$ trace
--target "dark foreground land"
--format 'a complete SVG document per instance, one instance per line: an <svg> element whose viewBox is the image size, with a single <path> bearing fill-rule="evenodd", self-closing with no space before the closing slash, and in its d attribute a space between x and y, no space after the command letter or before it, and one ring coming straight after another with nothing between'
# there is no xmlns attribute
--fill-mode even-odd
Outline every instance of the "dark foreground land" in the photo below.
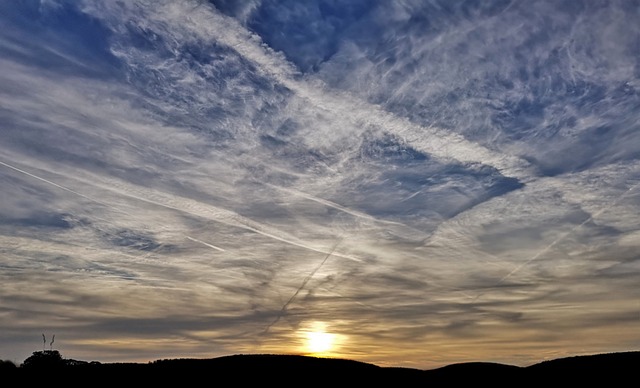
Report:
<svg viewBox="0 0 640 388"><path fill-rule="evenodd" d="M0 377L2 382L14 381L18 383L40 382L47 384L64 384L68 386L118 384L127 386L142 384L146 386L150 384L190 386L320 386L327 384L334 386L361 386L365 384L391 386L530 386L542 384L555 386L559 384L614 387L623 386L637 386L640 376L640 351L571 357L547 361L526 367L483 362L455 364L432 370L381 367L356 361L283 355L238 355L207 359L182 359L160 360L148 363L100 363L63 359L57 351L34 352L20 367L6 362L0 365Z"/></svg>

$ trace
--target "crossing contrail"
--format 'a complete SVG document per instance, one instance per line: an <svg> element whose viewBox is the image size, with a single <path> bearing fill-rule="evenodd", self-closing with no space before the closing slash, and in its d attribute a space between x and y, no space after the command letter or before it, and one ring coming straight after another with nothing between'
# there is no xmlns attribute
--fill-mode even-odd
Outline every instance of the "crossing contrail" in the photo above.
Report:
<svg viewBox="0 0 640 388"><path fill-rule="evenodd" d="M327 254L325 250L317 248L305 242L278 230L267 227L251 219L244 217L232 211L196 201L191 199L151 190L137 185L127 184L113 180L108 180L109 185L94 183L98 187L114 193L158 206L169 209L202 217L233 226L238 227L275 240L312 251ZM7 163L0 161L0 165L51 185L60 189L118 211L123 212L112 205L96 199L59 184L36 175ZM335 252L330 253L335 256L359 262L363 261L357 257Z"/></svg>
<svg viewBox="0 0 640 388"><path fill-rule="evenodd" d="M525 183L536 177L529 162L515 155L495 151L468 140L463 136L438 127L421 125L386 110L379 105L357 98L350 93L329 88L319 79L301 78L297 69L283 54L272 49L262 41L261 37L247 29L233 18L222 14L212 6L195 12L196 6L201 5L200 1L187 1L183 3L166 0L154 2L154 10L147 15L156 23L172 23L180 33L199 36L203 39L216 42L232 48L241 56L256 66L256 70L276 81L318 110L329 113L335 121L351 123L356 128L377 127L397 135L419 150L438 158L453 159L463 163L479 163L492 166L506 176L513 177Z"/></svg>
<svg viewBox="0 0 640 388"><path fill-rule="evenodd" d="M225 249L221 248L211 244L205 242L194 238L189 236L185 236L187 239L201 244L221 252L225 252Z"/></svg>
<svg viewBox="0 0 640 388"><path fill-rule="evenodd" d="M274 326L286 313L288 307L296 298L299 293L305 288L307 284L313 277L323 266L331 256L343 239L343 238L339 239L329 252L324 258L303 281L299 287L289 299L282 307L279 313L273 322L270 323L265 329L262 334L264 335L268 333L272 326Z"/></svg>
<svg viewBox="0 0 640 388"><path fill-rule="evenodd" d="M115 208L111 205L78 192L69 188L56 183L36 175L4 162L0 161L0 165L1 165L18 172L33 178L41 181L58 188L76 195L86 199L100 204L110 208Z"/></svg>
<svg viewBox="0 0 640 388"><path fill-rule="evenodd" d="M610 209L627 196L637 187L640 186L640 182L630 188L619 196L616 200L612 202L607 206L601 209L597 212L593 214L581 223L559 237L523 263L518 266L499 280L498 284L500 284L543 255L569 236L571 235L586 224Z"/></svg>

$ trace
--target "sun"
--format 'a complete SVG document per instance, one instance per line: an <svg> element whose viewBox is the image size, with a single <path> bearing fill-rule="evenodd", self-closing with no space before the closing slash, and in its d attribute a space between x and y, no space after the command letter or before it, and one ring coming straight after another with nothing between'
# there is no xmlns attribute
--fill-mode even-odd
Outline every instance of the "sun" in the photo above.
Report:
<svg viewBox="0 0 640 388"><path fill-rule="evenodd" d="M322 322L314 322L305 328L300 330L300 334L302 335L304 343L304 349L305 353L320 356L325 356L331 354L336 345L337 339L337 335L327 331L326 324Z"/></svg>
<svg viewBox="0 0 640 388"><path fill-rule="evenodd" d="M319 331L307 332L306 344L308 351L315 354L320 353L327 353L332 349L335 336L334 334Z"/></svg>

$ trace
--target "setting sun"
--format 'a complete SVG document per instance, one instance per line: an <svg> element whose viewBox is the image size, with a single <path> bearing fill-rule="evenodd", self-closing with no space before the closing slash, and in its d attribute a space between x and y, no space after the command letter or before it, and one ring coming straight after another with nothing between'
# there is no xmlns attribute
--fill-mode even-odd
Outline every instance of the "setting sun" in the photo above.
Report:
<svg viewBox="0 0 640 388"><path fill-rule="evenodd" d="M325 323L321 322L313 322L299 332L303 340L304 348L304 352L308 354L319 355L328 355L336 350L338 335L327 331L327 327Z"/></svg>
<svg viewBox="0 0 640 388"><path fill-rule="evenodd" d="M311 353L324 353L330 351L332 347L334 341L335 335L330 333L316 331L312 332L307 332L307 342L306 346Z"/></svg>

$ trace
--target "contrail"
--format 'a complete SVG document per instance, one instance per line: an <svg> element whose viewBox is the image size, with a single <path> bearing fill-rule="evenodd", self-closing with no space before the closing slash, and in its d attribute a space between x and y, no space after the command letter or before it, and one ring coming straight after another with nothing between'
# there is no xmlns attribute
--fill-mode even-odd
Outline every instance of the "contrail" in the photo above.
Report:
<svg viewBox="0 0 640 388"><path fill-rule="evenodd" d="M327 254L325 250L316 248L303 242L296 241L291 237L287 237L279 236L263 230L260 224L225 209L215 208L215 212L211 212L211 205L206 205L205 212L215 214L212 218L211 215L204 217L229 225L242 228L275 240L312 251ZM119 186L115 184L111 186L99 186L105 189L132 198L169 209L199 216L203 216L202 212L192 210L203 205L190 199L175 196L171 198L155 193L158 200L148 198L141 196L145 194L153 196L154 193L150 193L140 192L135 194L130 191L131 187L120 187L120 191L113 188ZM4 162L0 161L1 165L20 173L41 181L58 188L91 201L121 212L123 211L112 205L93 198L64 186L36 175ZM359 262L363 261L358 258L350 255L342 254L331 251L328 255L333 255L339 257ZM219 251L225 250L215 246L186 236L187 238L205 245Z"/></svg>
<svg viewBox="0 0 640 388"><path fill-rule="evenodd" d="M356 128L365 128L372 125L393 133L408 141L412 146L435 157L458 160L463 163L480 163L493 166L506 176L514 177L526 182L534 178L530 163L514 155L496 152L477 143L469 141L462 135L431 126L425 126L412 122L408 118L400 117L375 104L362 100L347 92L329 89L320 79L311 79L300 77L300 73L286 58L283 54L274 50L263 42L260 36L248 30L232 17L226 16L212 6L206 9L210 12L196 11L186 4L196 5L202 3L192 1L177 4L173 1L164 1L154 5L153 11L148 16L158 23L171 23L180 28L178 32L193 35L197 35L206 40L213 40L232 48L241 56L255 65L258 71L276 81L316 108L331 114L335 120L352 123Z"/></svg>
<svg viewBox="0 0 640 388"><path fill-rule="evenodd" d="M545 254L562 241L582 227L586 224L610 209L627 196L640 185L638 182L623 193L614 201L607 206L601 209L597 212L593 214L581 223L562 235L524 262L515 268L506 275L501 278L496 284L496 286L501 284L530 264ZM476 302L479 298L488 292L480 292L473 298L473 302Z"/></svg>
<svg viewBox="0 0 640 388"><path fill-rule="evenodd" d="M112 205L106 203L95 199L83 194L61 185L46 179L38 176L16 167L6 163L0 161L0 165L4 166L18 172L51 185L58 188L76 195L86 199L100 204L107 207L115 209Z"/></svg>
<svg viewBox="0 0 640 388"><path fill-rule="evenodd" d="M307 284L313 277L318 270L320 270L327 261L332 255L335 250L338 246L343 240L343 238L339 239L331 250L324 258L320 264L305 278L300 286L283 306L274 321L269 324L265 329L262 334L263 335L267 334L272 326L274 326L285 314L288 307L295 299L300 292L305 288Z"/></svg>
<svg viewBox="0 0 640 388"><path fill-rule="evenodd" d="M415 197L416 196L423 192L423 189L422 189L415 192L409 196L401 200L400 202L403 202Z"/></svg>
<svg viewBox="0 0 640 388"><path fill-rule="evenodd" d="M98 184L93 181L94 185L106 190L125 196L169 209L211 219L229 225L242 228L272 239L312 251L326 254L326 251L296 240L291 236L279 236L273 233L262 230L263 226L254 221L241 216L234 212L209 205L205 205L190 199L177 196L169 196L163 193L151 192L145 188L129 185L125 187L121 184L114 182L108 186ZM93 198L81 193L1 161L1 165L81 197L118 211L124 212L112 205ZM333 255L339 257L359 262L363 260L353 256L332 252ZM146 196L157 197L157 201ZM204 216L202 211L210 214ZM214 249L221 249L213 246L209 244Z"/></svg>
<svg viewBox="0 0 640 388"><path fill-rule="evenodd" d="M408 229L421 235L428 235L423 230L417 229L409 225L399 222L377 218L366 213L355 210L325 199L317 197L307 193L293 189L274 185L266 183L266 185L278 190L286 192L323 205L343 212L358 218L371 221L375 223L395 226ZM334 253L334 256L341 256Z"/></svg>
<svg viewBox="0 0 640 388"><path fill-rule="evenodd" d="M312 251L320 253L328 253L324 250L318 249L305 244L300 243L287 239L265 232L247 225L241 224L243 228L252 231L256 233L291 245L300 247ZM332 252L328 252L329 257L331 255L338 257L345 258L354 261L358 262L362 262L362 260L356 257L335 252L331 251Z"/></svg>
<svg viewBox="0 0 640 388"><path fill-rule="evenodd" d="M312 246L288 234L277 229L266 226L249 218L244 217L233 211L197 201L192 199L162 192L156 191L129 183L123 184L117 181L109 180L109 185L100 184L101 188L135 199L158 206L212 220L228 225L244 229L269 238L312 251L327 254L326 250L320 249ZM332 252L333 256L344 258L359 262L363 262L360 258L353 256Z"/></svg>
<svg viewBox="0 0 640 388"><path fill-rule="evenodd" d="M543 255L559 243L575 232L586 224L610 209L624 198L637 187L640 186L640 182L639 184L634 185L607 206L593 214L584 221L559 237L526 261L514 269L509 273L500 279L498 284L502 283L507 279L518 272L523 268Z"/></svg>
<svg viewBox="0 0 640 388"><path fill-rule="evenodd" d="M201 244L221 252L225 252L225 249L221 248L211 244L205 242L194 238L189 236L185 236L187 239Z"/></svg>
<svg viewBox="0 0 640 388"><path fill-rule="evenodd" d="M348 214L361 218L376 222L393 225L401 226L406 227L406 225L398 222L381 219L375 217L365 213L355 210L346 207L331 201L321 198L296 190L288 188L278 186L270 184L266 184L269 186L276 189L316 202L321 204L341 211Z"/></svg>

